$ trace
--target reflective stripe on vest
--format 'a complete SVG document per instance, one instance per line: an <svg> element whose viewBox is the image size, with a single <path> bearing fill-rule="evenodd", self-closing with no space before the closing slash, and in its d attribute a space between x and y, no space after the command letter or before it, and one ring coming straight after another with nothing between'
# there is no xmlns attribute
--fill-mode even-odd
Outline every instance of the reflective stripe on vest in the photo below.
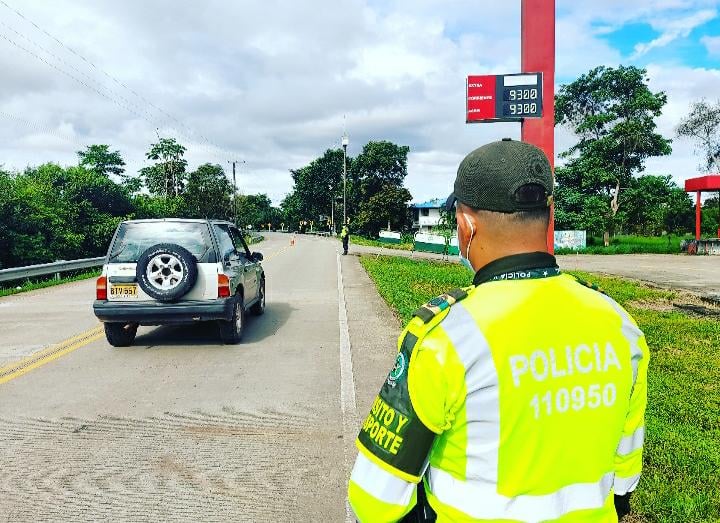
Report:
<svg viewBox="0 0 720 523"><path fill-rule="evenodd" d="M632 321L625 310L611 298L602 294L601 295L614 309L622 319L622 332L624 336L630 344L631 354L631 362L633 374L633 387L636 382L640 360L643 358L643 352L639 345L639 341L643 336L642 331Z"/></svg>
<svg viewBox="0 0 720 523"><path fill-rule="evenodd" d="M498 450L500 434L500 415L498 378L489 345L474 319L463 305L460 303L453 306L441 326L449 338L465 369L467 429L467 447L466 451L467 461L465 474L467 478L482 480L496 484L498 480Z"/></svg>
<svg viewBox="0 0 720 523"><path fill-rule="evenodd" d="M369 494L386 503L404 506L409 504L415 489L415 484L406 481L386 471L371 461L360 451L357 457L351 476L352 481L356 482L359 487Z"/></svg>
<svg viewBox="0 0 720 523"><path fill-rule="evenodd" d="M616 495L624 495L635 490L639 482L640 478L640 474L636 474L628 478L623 478L615 475L614 482L614 491Z"/></svg>
<svg viewBox="0 0 720 523"><path fill-rule="evenodd" d="M645 426L638 428L633 434L622 438L617 449L617 454L621 456L626 456L643 447L645 432Z"/></svg>
<svg viewBox="0 0 720 523"><path fill-rule="evenodd" d="M581 483L570 485L550 494L542 495L523 495L510 498L496 493L496 485L480 481L459 481L444 471L431 467L428 473L428 481L431 492L441 501L477 519L489 519L516 520L532 523L557 519L573 511L602 508L613 483L614 473L608 473L595 483Z"/></svg>

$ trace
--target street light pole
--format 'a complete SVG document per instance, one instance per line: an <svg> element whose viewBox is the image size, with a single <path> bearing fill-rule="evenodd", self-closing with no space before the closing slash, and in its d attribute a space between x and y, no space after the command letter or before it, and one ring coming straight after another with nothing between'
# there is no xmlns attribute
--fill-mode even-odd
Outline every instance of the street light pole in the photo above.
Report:
<svg viewBox="0 0 720 523"><path fill-rule="evenodd" d="M347 168L347 148L349 144L349 139L346 132L345 132L342 138L342 144L344 152L343 178L343 226L347 225L346 195Z"/></svg>
<svg viewBox="0 0 720 523"><path fill-rule="evenodd" d="M236 170L236 163L240 163L244 164L246 162L243 160L235 160L227 162L232 164L233 184L233 190L234 188L233 197L233 219L237 227L237 193Z"/></svg>
<svg viewBox="0 0 720 523"><path fill-rule="evenodd" d="M330 224L331 222L330 232L334 232L335 227L334 220L334 200L335 198L333 193L333 189L332 185L329 185L329 189L331 198L331 219Z"/></svg>

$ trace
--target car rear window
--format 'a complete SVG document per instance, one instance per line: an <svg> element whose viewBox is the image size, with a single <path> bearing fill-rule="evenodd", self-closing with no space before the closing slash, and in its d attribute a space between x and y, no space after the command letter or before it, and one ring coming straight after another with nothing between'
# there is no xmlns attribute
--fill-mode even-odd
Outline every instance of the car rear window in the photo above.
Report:
<svg viewBox="0 0 720 523"><path fill-rule="evenodd" d="M182 246L195 256L199 262L213 263L217 260L207 224L203 223L164 221L157 222L122 223L110 250L109 261L115 263L123 263L136 262L145 250L154 245L161 243L170 243Z"/></svg>

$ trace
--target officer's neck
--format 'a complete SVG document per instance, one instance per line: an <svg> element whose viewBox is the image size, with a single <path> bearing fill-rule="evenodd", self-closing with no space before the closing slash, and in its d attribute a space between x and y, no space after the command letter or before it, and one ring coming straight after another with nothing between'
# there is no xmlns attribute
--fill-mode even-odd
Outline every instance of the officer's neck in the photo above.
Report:
<svg viewBox="0 0 720 523"><path fill-rule="evenodd" d="M547 245L545 238L526 238L516 237L500 242L476 242L472 243L469 255L469 259L474 269L478 271L497 260L511 256L523 254L542 252L548 253Z"/></svg>

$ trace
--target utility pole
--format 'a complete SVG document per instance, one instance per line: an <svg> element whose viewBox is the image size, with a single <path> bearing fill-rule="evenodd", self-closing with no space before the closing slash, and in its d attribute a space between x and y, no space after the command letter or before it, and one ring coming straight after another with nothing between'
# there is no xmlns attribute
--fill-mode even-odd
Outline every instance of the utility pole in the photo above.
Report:
<svg viewBox="0 0 720 523"><path fill-rule="evenodd" d="M237 191L236 172L236 164L239 163L243 164L246 162L243 160L235 160L227 162L232 164L233 186L234 191L233 192L233 218L236 226L238 225L237 222L238 215L237 210L237 195L238 189Z"/></svg>
<svg viewBox="0 0 720 523"><path fill-rule="evenodd" d="M344 152L343 179L343 226L347 225L346 193L347 171L347 148L349 144L349 139L345 130L342 139L342 145Z"/></svg>
<svg viewBox="0 0 720 523"><path fill-rule="evenodd" d="M335 230L334 215L334 209L335 197L333 191L333 186L329 184L329 189L331 197L331 229L330 227L333 237L334 235Z"/></svg>

